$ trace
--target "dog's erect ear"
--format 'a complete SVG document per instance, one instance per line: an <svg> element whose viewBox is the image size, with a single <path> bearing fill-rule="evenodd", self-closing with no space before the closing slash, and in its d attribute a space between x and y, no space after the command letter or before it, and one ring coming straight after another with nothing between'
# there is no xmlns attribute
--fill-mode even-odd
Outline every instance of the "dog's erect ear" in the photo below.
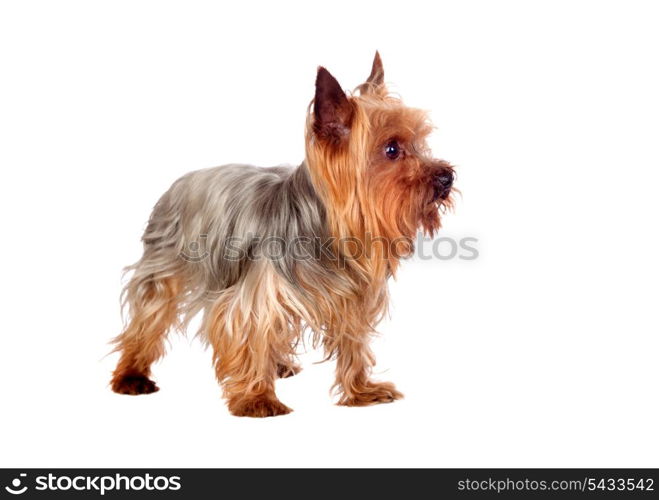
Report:
<svg viewBox="0 0 659 500"><path fill-rule="evenodd" d="M375 87L380 86L384 84L384 70L382 62L380 55L378 51L376 51L373 62L372 67L371 73L366 81L366 83L370 84Z"/></svg>
<svg viewBox="0 0 659 500"><path fill-rule="evenodd" d="M319 138L331 140L337 142L348 136L353 113L352 105L336 79L323 67L318 67L314 104L314 116L313 129L315 133Z"/></svg>
<svg viewBox="0 0 659 500"><path fill-rule="evenodd" d="M384 86L384 70L381 58L378 51L376 51L373 62L371 72L365 83L361 84L358 88L362 94L371 93L386 93L386 90Z"/></svg>

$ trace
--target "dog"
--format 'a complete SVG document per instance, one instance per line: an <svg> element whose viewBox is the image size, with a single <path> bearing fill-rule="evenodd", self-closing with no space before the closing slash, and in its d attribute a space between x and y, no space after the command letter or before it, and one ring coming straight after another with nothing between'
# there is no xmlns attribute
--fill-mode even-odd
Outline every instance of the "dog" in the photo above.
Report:
<svg viewBox="0 0 659 500"><path fill-rule="evenodd" d="M388 279L396 274L400 260L411 255L418 230L432 235L441 227L441 217L452 204L454 169L448 162L433 158L425 140L432 127L425 112L404 106L400 99L387 93L381 56L376 52L369 78L349 94L324 67L318 67L314 97L307 111L305 160L300 166L263 168L234 164L191 172L177 180L155 205L142 238L144 249L141 260L125 269L132 274L121 295L128 314L123 332L113 340L121 357L111 379L111 390L121 394L148 394L159 390L151 378L151 365L164 355L166 335L171 328L184 330L192 316L204 311L199 334L212 347L214 367L230 411L235 416L270 417L292 412L275 396L275 379L295 375L300 369L295 360L299 340L309 331L314 346L322 345L327 359L336 359L336 389L339 405L360 406L391 402L403 397L393 384L370 379L375 360L368 343L388 304Z"/></svg>

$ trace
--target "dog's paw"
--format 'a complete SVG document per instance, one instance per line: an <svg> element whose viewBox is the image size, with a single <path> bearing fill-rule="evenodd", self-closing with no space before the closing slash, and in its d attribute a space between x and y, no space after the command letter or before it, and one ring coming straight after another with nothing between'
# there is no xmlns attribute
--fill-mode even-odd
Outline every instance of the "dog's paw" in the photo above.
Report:
<svg viewBox="0 0 659 500"><path fill-rule="evenodd" d="M114 392L120 394L136 395L147 394L157 392L159 388L156 383L144 375L138 374L125 374L114 378L111 385Z"/></svg>
<svg viewBox="0 0 659 500"><path fill-rule="evenodd" d="M292 410L275 398L262 396L246 399L242 399L234 402L230 402L229 407L230 412L235 416L261 418L289 414Z"/></svg>
<svg viewBox="0 0 659 500"><path fill-rule="evenodd" d="M396 389L393 383L387 382L368 382L368 383L348 393L344 392L338 402L339 405L348 406L368 406L383 403L390 403L396 400L404 398L403 394Z"/></svg>
<svg viewBox="0 0 659 500"><path fill-rule="evenodd" d="M286 365L284 364L277 364L277 376L280 378L288 378L297 375L303 369L299 365L295 364Z"/></svg>

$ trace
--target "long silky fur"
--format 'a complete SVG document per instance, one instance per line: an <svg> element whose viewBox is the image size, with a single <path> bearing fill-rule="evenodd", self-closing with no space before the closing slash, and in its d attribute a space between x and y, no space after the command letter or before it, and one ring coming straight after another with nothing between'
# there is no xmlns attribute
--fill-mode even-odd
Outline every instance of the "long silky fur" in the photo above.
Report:
<svg viewBox="0 0 659 500"><path fill-rule="evenodd" d="M401 397L391 384L375 384L368 379L374 358L367 344L388 303L387 279L396 273L399 259L411 253L413 237L419 226L431 233L440 227L436 209L451 202L429 203L422 170L424 139L430 129L425 113L410 108L367 82L350 98L353 114L346 146L339 148L314 136L311 106L306 127L306 159L300 166L263 168L234 164L192 172L178 179L155 205L143 236L144 252L140 260L126 270L132 274L122 294L128 320L124 331L114 340L122 356L113 379L113 388L119 392L140 393L158 389L147 384L151 363L164 354L164 336L169 328L185 329L191 318L203 310L200 334L213 348L217 377L222 382L231 411L236 415L267 416L291 411L277 400L272 386L278 371L294 368L295 346L307 330L312 334L313 344L323 344L327 358L337 357L337 387L343 404L354 405ZM379 167L369 154L388 135L407 133L417 141L421 154L416 178L399 178ZM290 241L303 239L310 243L305 249L313 258L296 258L288 251L278 258L254 257L264 239ZM356 238L361 241L374 237L379 241L365 254L355 254L339 239ZM384 247L395 240L402 244L402 252L393 255ZM322 252L322 243L334 237L331 258ZM127 373L131 387L125 388Z"/></svg>

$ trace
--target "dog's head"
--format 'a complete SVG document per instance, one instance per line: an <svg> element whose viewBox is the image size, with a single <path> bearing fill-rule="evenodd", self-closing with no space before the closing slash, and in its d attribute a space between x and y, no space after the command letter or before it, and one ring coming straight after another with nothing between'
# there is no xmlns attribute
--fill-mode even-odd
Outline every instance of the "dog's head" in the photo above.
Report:
<svg viewBox="0 0 659 500"><path fill-rule="evenodd" d="M433 158L425 139L433 128L423 110L406 107L399 98L389 95L384 82L384 72L380 56L376 53L370 76L350 95L345 93L335 78L323 66L318 69L315 95L307 121L307 164L314 182L326 201L333 233L338 236L362 237L367 234L392 241L397 239L404 241L402 254L412 252L412 240L419 227L432 235L441 225L440 212L451 206L454 175L454 168L445 161Z"/></svg>

